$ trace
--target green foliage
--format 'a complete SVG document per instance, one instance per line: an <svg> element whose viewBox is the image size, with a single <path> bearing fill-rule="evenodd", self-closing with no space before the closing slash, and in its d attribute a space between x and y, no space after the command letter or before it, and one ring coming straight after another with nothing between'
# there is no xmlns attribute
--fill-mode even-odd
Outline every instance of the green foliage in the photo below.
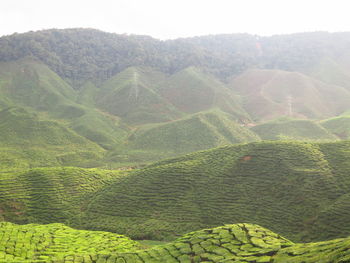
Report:
<svg viewBox="0 0 350 263"><path fill-rule="evenodd" d="M107 33L92 29L67 29L65 30L47 30L36 32L31 32L24 34L16 34L0 38L0 60L5 61L14 60L28 56L32 56L37 58L46 64L54 71L64 78L69 80L75 87L80 86L88 80L95 82L100 82L108 79L112 76L131 66L150 66L166 72L174 72L201 61L205 63L205 56L208 56L205 52L188 43L176 43L172 41L163 42L147 36L121 35Z"/></svg>

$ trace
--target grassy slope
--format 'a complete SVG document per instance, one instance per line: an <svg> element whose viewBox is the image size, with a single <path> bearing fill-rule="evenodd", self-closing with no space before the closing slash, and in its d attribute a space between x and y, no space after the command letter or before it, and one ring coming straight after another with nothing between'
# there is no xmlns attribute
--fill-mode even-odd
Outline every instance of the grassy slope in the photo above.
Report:
<svg viewBox="0 0 350 263"><path fill-rule="evenodd" d="M218 108L230 114L242 122L250 119L247 113L242 108L240 104L240 98L230 90L221 82L216 79L212 76L203 72L199 69L194 67L190 67L176 73L171 76L160 85L159 90L160 94L182 112L191 113L208 110L212 108Z"/></svg>
<svg viewBox="0 0 350 263"><path fill-rule="evenodd" d="M74 90L56 74L43 64L32 59L28 58L17 61L11 62L0 62L0 83L1 97L12 104L17 106L30 107L40 111L49 112L51 116L61 118L62 116L66 117L76 117L82 115L82 110L77 107L72 101L74 101L76 96Z"/></svg>
<svg viewBox="0 0 350 263"><path fill-rule="evenodd" d="M338 57L337 59L332 58L328 57L325 57L311 67L304 70L306 74L310 75L315 78L327 83L340 86L345 88L350 89L350 76L349 65L345 66L342 62L343 59ZM344 53L343 57L347 64L349 59Z"/></svg>
<svg viewBox="0 0 350 263"><path fill-rule="evenodd" d="M322 119L340 114L348 109L350 102L350 95L349 91L342 87L324 83L297 72L289 72L278 70L249 70L232 80L230 86L243 97L244 103L244 109L256 120L268 120L281 116L290 115L288 101L291 97L292 112L292 116L297 118L302 117Z"/></svg>
<svg viewBox="0 0 350 263"><path fill-rule="evenodd" d="M164 245L159 245L149 249L141 250L139 244L123 236L106 232L75 230L60 224L42 225L27 225L21 226L8 223L0 223L0 262L58 262L91 263L109 262L114 263L144 263L209 262L274 263L344 263L349 261L350 255L348 248L350 244L350 238L340 239L316 243L296 244L268 230L257 225L247 224L240 224L230 225L188 233L175 241Z"/></svg>
<svg viewBox="0 0 350 263"><path fill-rule="evenodd" d="M196 113L176 121L159 124L149 124L138 127L134 132L129 135L127 143L115 150L108 153L106 160L114 165L125 166L133 166L152 162L171 157L178 156L182 154L230 144L254 141L259 141L260 139L256 134L236 123L232 118L232 116L219 110L211 110L211 111Z"/></svg>
<svg viewBox="0 0 350 263"><path fill-rule="evenodd" d="M321 122L321 125L330 132L335 135L341 139L349 139L350 137L350 116L348 115L343 115L336 117L325 120Z"/></svg>
<svg viewBox="0 0 350 263"><path fill-rule="evenodd" d="M70 129L58 122L46 120L41 120L37 114L29 112L21 108L11 107L0 111L0 147L1 151L0 156L0 168L8 168L36 166L53 166L74 164L80 166L94 166L101 160L104 150L96 144L79 135Z"/></svg>
<svg viewBox="0 0 350 263"><path fill-rule="evenodd" d="M299 142L261 142L220 148L191 154L157 163L135 172L115 183L107 186L99 191L87 210L83 228L95 228L122 233L134 238L157 239L166 239L187 231L234 222L246 222L259 224L270 228L294 240L319 240L321 236L325 238L333 238L350 234L348 216L339 216L338 220L344 232L335 231L330 219L319 221L317 228L310 227L321 213L332 208L343 199L347 200L345 182L349 183L347 172L350 168L345 159L350 158L349 142L323 145ZM342 165L337 168L334 158L341 155ZM322 234L318 231L322 228Z"/></svg>
<svg viewBox="0 0 350 263"><path fill-rule="evenodd" d="M204 112L192 115L180 120L159 125L155 125L148 128L142 128L131 135L129 142L132 148L138 149L159 150L166 152L185 153L212 148L233 143L239 143L260 140L257 136L231 119L230 115L224 113L218 110L219 111Z"/></svg>
<svg viewBox="0 0 350 263"><path fill-rule="evenodd" d="M100 90L95 97L97 105L103 110L120 117L129 123L138 124L167 121L171 120L182 115L179 112L162 98L157 92L155 88L161 82L165 79L165 75L159 72L146 68L141 68L131 67L118 74L107 81L101 86Z"/></svg>
<svg viewBox="0 0 350 263"><path fill-rule="evenodd" d="M319 141L326 140L330 141L332 140L334 141L338 139L336 136L317 123L310 120L302 120L286 118L278 119L277 120L271 121L252 127L251 130L260 136L264 140L279 140L283 139L288 140Z"/></svg>
<svg viewBox="0 0 350 263"><path fill-rule="evenodd" d="M0 89L1 93L0 98L0 105L3 109L11 106L24 107L41 113L45 115L47 119L56 119L60 120L62 125L71 128L79 134L96 143L106 148L119 143L126 138L127 130L125 127L120 127L118 118L109 115L101 112L93 108L93 105L87 105L86 101L77 96L77 92L70 87L65 81L43 64L30 58L26 58L18 61L0 63ZM76 100L84 104L75 103Z"/></svg>

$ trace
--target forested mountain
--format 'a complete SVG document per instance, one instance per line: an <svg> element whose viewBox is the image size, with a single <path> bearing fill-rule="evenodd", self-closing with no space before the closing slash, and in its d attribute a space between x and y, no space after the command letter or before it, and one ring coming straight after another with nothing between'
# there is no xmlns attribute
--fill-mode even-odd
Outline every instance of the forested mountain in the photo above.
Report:
<svg viewBox="0 0 350 263"><path fill-rule="evenodd" d="M349 52L350 33L336 33L318 32L266 37L262 37L245 34L217 35L162 41L146 36L113 34L91 29L53 29L41 31L0 37L0 61L7 61L14 60L28 56L37 57L62 77L79 86L83 82L87 80L105 80L131 66L148 66L167 73L174 73L187 67L192 66L200 67L222 78L238 74L249 68L282 69L280 70L308 72L314 76L321 72L320 65L325 64L334 70L328 74L340 75L349 80L349 57L345 55ZM330 76L325 76L321 79L341 83L342 80L336 80Z"/></svg>
<svg viewBox="0 0 350 263"><path fill-rule="evenodd" d="M103 149L98 160L89 166L95 166L104 162L125 165L148 162L196 150L201 150L226 144L263 139L279 139L316 140L321 139L336 140L345 138L344 132L329 124L319 125L320 120L333 118L342 114L346 115L350 107L350 58L346 55L349 47L350 37L348 33L330 33L322 32L266 37L261 37L245 34L217 35L162 41L146 36L112 34L92 29L54 29L0 37L0 111L14 106L38 114L42 120L57 122ZM264 123L284 116L309 120L309 126L304 121L275 126L274 136L266 136L262 128L252 128L248 136L247 129ZM196 138L191 145L172 147L173 143L186 141L190 138ZM144 141L156 137L165 140L152 150L150 145L156 146L155 141ZM250 139L237 139L237 126ZM325 129L321 138L312 133L316 127L319 131ZM212 117L219 112L218 122L212 123ZM227 139L229 133L236 139ZM212 138L205 142L200 138ZM292 132L285 127L294 127Z"/></svg>

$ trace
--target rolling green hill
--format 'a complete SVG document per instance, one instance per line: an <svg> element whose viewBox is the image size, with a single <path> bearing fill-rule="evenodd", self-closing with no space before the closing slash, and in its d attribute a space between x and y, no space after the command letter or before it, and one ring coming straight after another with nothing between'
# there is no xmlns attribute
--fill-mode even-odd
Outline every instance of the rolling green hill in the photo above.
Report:
<svg viewBox="0 0 350 263"><path fill-rule="evenodd" d="M4 220L19 223L41 223L43 224L60 222L74 224L79 224L79 216L86 208L90 200L98 189L112 180L116 180L124 174L119 171L114 171L91 169L87 169L68 167L61 167L59 168L43 168L14 170L10 169L0 171L0 221Z"/></svg>
<svg viewBox="0 0 350 263"><path fill-rule="evenodd" d="M118 117L109 115L100 111L93 107L80 104L76 102L78 95L67 83L45 65L31 58L27 58L12 62L0 62L0 101L4 101L2 109L9 107L24 107L28 109L39 113L47 119L59 120L62 125L73 130L84 137L106 148L110 147L121 142L126 136L128 129L119 125Z"/></svg>
<svg viewBox="0 0 350 263"><path fill-rule="evenodd" d="M293 240L318 240L339 237L349 235L349 225L346 214L339 216L339 229L334 228L331 220L318 220L318 216L324 213L326 218L327 210L338 209L338 213L346 213L340 209L348 203L349 178L347 172L350 167L347 161L350 157L349 142L321 144L301 142L260 142L220 148L187 155L159 162L137 171L132 172L126 177L101 189L92 201L82 218L83 228L94 228L126 234L133 238L160 239L168 239L178 234L206 227L211 227L227 223L242 222L256 223L272 229ZM312 227L317 220L317 227Z"/></svg>
<svg viewBox="0 0 350 263"><path fill-rule="evenodd" d="M248 114L243 110L240 104L240 98L230 90L221 82L209 74L206 74L198 68L190 67L171 75L166 81L162 83L159 90L160 94L178 109L183 112L190 113L194 113L208 110L212 108L218 108L225 112L229 113L242 122L247 121L250 119Z"/></svg>
<svg viewBox="0 0 350 263"><path fill-rule="evenodd" d="M55 73L42 63L31 58L25 58L20 60L11 62L0 62L0 89L1 93L0 97L11 105L12 104L15 106L30 107L36 110L48 112L51 116L59 118L73 118L82 115L82 110L71 102L75 100L75 91Z"/></svg>
<svg viewBox="0 0 350 263"><path fill-rule="evenodd" d="M22 108L11 107L0 111L0 167L3 168L42 166L74 165L81 166L96 166L102 158L105 150L96 144L77 134L77 133L58 122L42 119L37 114L28 112Z"/></svg>
<svg viewBox="0 0 350 263"><path fill-rule="evenodd" d="M346 115L342 115L337 117L336 117L325 120L321 122L321 125L330 132L340 138L346 140L350 138L350 116Z"/></svg>
<svg viewBox="0 0 350 263"><path fill-rule="evenodd" d="M305 69L305 73L315 78L327 83L343 87L349 90L350 88L349 81L350 83L350 71L349 66L346 65L348 59L344 54L340 57L335 58L327 57L321 59L319 63L316 63L311 67L306 70ZM345 61L345 66L344 64Z"/></svg>
<svg viewBox="0 0 350 263"><path fill-rule="evenodd" d="M317 123L310 120L301 120L289 118L281 118L276 120L263 123L264 124L257 125L251 128L253 132L259 135L262 140L291 140L314 141L335 141L339 138Z"/></svg>
<svg viewBox="0 0 350 263"><path fill-rule="evenodd" d="M258 141L259 137L245 128L236 123L229 114L224 113L219 110L214 111L198 113L179 120L162 124L154 125L137 130L130 136L129 141L130 146L134 149L143 149L160 151L165 152L172 152L178 154L185 153L212 148L225 145L230 144L254 141Z"/></svg>
<svg viewBox="0 0 350 263"><path fill-rule="evenodd" d="M259 142L219 148L195 153L159 162L142 169L124 172L92 169L72 168L45 168L25 170L2 170L1 175L0 215L3 220L20 223L46 223L61 222L75 227L116 232L138 239L168 240L186 232L208 227L212 227L228 223L245 222L263 225L295 241L323 240L347 236L350 232L350 226L348 221L350 181L348 176L350 151L348 141L333 143L281 142ZM337 222L336 227L331 222Z"/></svg>
<svg viewBox="0 0 350 263"><path fill-rule="evenodd" d="M278 70L249 70L233 79L230 84L233 90L243 97L243 107L255 120L264 121L273 119L282 116L289 116L297 118L322 119L333 116L337 116L347 110L350 104L350 92L343 87L327 84L297 72L289 72Z"/></svg>
<svg viewBox="0 0 350 263"><path fill-rule="evenodd" d="M127 69L108 80L100 87L100 91L95 96L97 106L106 111L122 118L129 123L138 124L161 122L172 120L177 117L181 116L181 113L164 100L158 93L156 89L160 82L164 81L165 75L159 72L146 68L139 68L133 67Z"/></svg>
<svg viewBox="0 0 350 263"><path fill-rule="evenodd" d="M279 263L341 263L348 262L350 255L348 247L350 243L350 239L346 238L316 243L294 243L258 225L246 224L227 225L220 227L192 232L185 235L170 243L146 249L141 249L139 244L123 236L106 232L75 230L60 224L42 225L25 225L21 226L8 223L0 223L0 246L0 262L15 262L19 263L34 262L62 262L85 263L114 262L134 263L151 262L157 263L170 262L212 262Z"/></svg>

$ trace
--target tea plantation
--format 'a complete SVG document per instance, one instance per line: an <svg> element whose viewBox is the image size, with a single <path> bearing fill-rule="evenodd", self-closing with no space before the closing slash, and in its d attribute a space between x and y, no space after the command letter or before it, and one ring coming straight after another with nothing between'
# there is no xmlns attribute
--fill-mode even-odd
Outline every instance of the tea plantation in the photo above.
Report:
<svg viewBox="0 0 350 263"><path fill-rule="evenodd" d="M125 252L139 247L138 243L131 240L124 236L106 232L77 230L72 229L62 224L38 225L34 224L24 225L17 225L3 221L0 225L0 262L97 262L88 254ZM74 256L74 254L82 255L80 256ZM72 253L73 256L66 256Z"/></svg>
<svg viewBox="0 0 350 263"><path fill-rule="evenodd" d="M39 168L24 170L4 170L0 172L0 221L4 220L19 223L51 223L62 222L66 223L73 220L72 218L78 218L87 206L89 201L98 189L112 180L116 180L124 174L119 171L113 171L94 169L87 169L68 167L60 167L58 168Z"/></svg>
<svg viewBox="0 0 350 263"><path fill-rule="evenodd" d="M308 242L350 236L349 202L350 179L348 173L350 169L350 142L327 143L287 142L261 142L230 146L195 153L159 162L142 169L133 171L119 180L111 183L98 190L82 216L80 227L121 233L136 239L170 240L181 234L195 230L232 223L247 222L261 225L281 234L294 241ZM335 219L338 226L332 225ZM334 213L340 216L334 218Z"/></svg>
<svg viewBox="0 0 350 263"><path fill-rule="evenodd" d="M0 223L0 262L38 262L42 263L46 262L107 263L145 263L150 262L159 263L163 262L176 263L212 262L281 263L291 262L318 263L344 263L350 261L350 238L340 239L316 243L296 244L268 230L257 225L245 224L236 224L198 231L189 233L168 244L155 246L147 249L142 249L138 243L123 236L106 232L77 230L65 226L61 224L39 225L16 225L9 223Z"/></svg>

